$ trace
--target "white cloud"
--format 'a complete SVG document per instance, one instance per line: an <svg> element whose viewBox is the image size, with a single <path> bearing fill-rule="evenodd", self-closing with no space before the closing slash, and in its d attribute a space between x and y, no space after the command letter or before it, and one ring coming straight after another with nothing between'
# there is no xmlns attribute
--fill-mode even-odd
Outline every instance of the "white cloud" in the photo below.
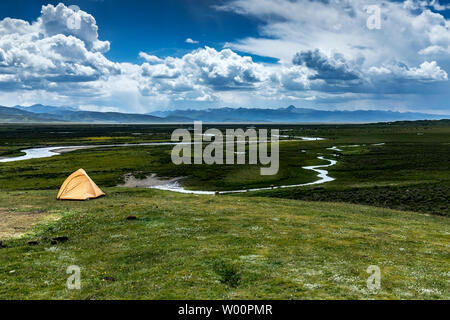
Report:
<svg viewBox="0 0 450 320"><path fill-rule="evenodd" d="M448 76L446 72L439 67L435 61L429 62L425 61L418 67L414 67L410 68L404 64L394 64L386 66L377 67L373 67L369 69L369 73L373 74L377 76L383 76L382 80L386 81L387 80L386 76L388 76L399 80L403 79L408 80L431 81L444 81L448 80Z"/></svg>
<svg viewBox="0 0 450 320"><path fill-rule="evenodd" d="M194 40L190 38L188 38L184 41L187 43L192 44L197 44L200 42L195 40Z"/></svg>
<svg viewBox="0 0 450 320"><path fill-rule="evenodd" d="M413 105L418 99L403 96L421 92L437 92L442 95L448 95L448 75L445 69L450 67L450 22L440 14L429 10L443 5L435 1L424 3L415 1L395 2L384 1L381 5L382 23L380 30L369 30L366 25L367 15L365 6L372 1L343 0L339 1L234 0L219 8L260 19L260 36L242 39L228 44L226 49L218 50L209 47L199 48L180 57L160 57L143 52L138 53L143 64L117 63L103 56L109 49L109 42L99 40L96 22L93 16L75 7L67 7L62 4L43 6L41 14L34 23L8 17L0 21L0 104L27 104L80 105L87 110L145 112L159 108L229 106L275 107L297 102L307 106L330 103L356 105L367 103L393 101ZM279 63L267 64L255 62L249 55L235 53L237 50L281 59ZM188 38L185 42L195 44L199 42ZM426 104L432 99L422 99Z"/></svg>
<svg viewBox="0 0 450 320"><path fill-rule="evenodd" d="M311 85L310 77L314 76L314 72L312 72L307 68L303 66L293 66L291 67L282 67L279 73L276 73L272 75L273 82L276 84L279 81L282 89L286 91L302 91L310 89Z"/></svg>
<svg viewBox="0 0 450 320"><path fill-rule="evenodd" d="M230 48L249 53L277 58L288 64L296 52L318 49L324 52L336 51L347 57L364 59L364 67L369 68L374 65L380 64L392 59L403 60L410 64L418 64L424 62L419 54L411 54L411 52L418 52L432 45L437 45L446 48L450 45L450 33L449 22L441 14L430 11L427 7L421 7L420 12L412 11L407 3L384 1L379 3L381 14L381 29L370 30L367 26L367 20L370 15L366 10L368 5L373 5L374 1L368 0L317 1L303 0L296 1L282 0L276 1L266 0L233 0L218 8L258 19L260 23L260 36L244 38L228 44Z"/></svg>
<svg viewBox="0 0 450 320"><path fill-rule="evenodd" d="M450 54L450 47L445 48L437 45L433 45L419 51L419 53L420 55L429 56L445 54Z"/></svg>
<svg viewBox="0 0 450 320"><path fill-rule="evenodd" d="M139 55L139 57L143 58L145 60L150 63L162 63L163 61L163 60L156 56L152 55L150 55L144 52L140 52Z"/></svg>
<svg viewBox="0 0 450 320"><path fill-rule="evenodd" d="M440 1L436 0L405 0L403 4L404 8L412 10L416 10L420 9L427 8L427 7L432 8L437 11L442 11L449 10L450 8L450 4L441 4Z"/></svg>
<svg viewBox="0 0 450 320"><path fill-rule="evenodd" d="M201 96L205 100L211 100L214 91L241 90L255 90L269 79L269 72L263 65L254 63L250 57L241 56L229 49L225 49L218 51L212 48L206 47L187 54L180 58L169 57L156 64L143 63L142 67L141 90L143 94L150 95L158 94L162 92L189 97L185 92L195 93L191 98L198 101Z"/></svg>
<svg viewBox="0 0 450 320"><path fill-rule="evenodd" d="M61 3L56 6L51 5L43 6L41 11L41 15L38 20L38 23L46 36L51 36L59 34L76 37L84 42L88 50L92 51L105 52L109 50L110 45L108 41L100 41L98 38L98 29L95 18L91 15L73 6L67 7Z"/></svg>
<svg viewBox="0 0 450 320"><path fill-rule="evenodd" d="M301 0L296 1L284 0L275 1L267 0L233 0L216 8L254 18L259 20L259 36L248 37L227 43L227 47L244 52L280 59L284 69L280 91L287 90L309 90L317 96L327 97L328 101L334 101L329 94L340 95L347 93L354 94L347 101L360 98L364 95L378 94L377 100L384 95L390 99L394 93L402 97L405 102L408 98L403 95L418 92L448 92L444 85L438 85L449 80L446 70L450 65L450 23L442 14L433 11L446 9L437 1L383 1L378 3L381 14L381 29L368 30L367 21L370 15L367 11L368 6L375 3L370 0L347 0L335 1ZM307 68L309 73L303 72L292 81L288 75L294 73L290 62ZM329 93L320 95L316 92Z"/></svg>
<svg viewBox="0 0 450 320"><path fill-rule="evenodd" d="M97 28L93 17L81 11L75 12L61 4L55 7L50 5L42 7L42 13L36 22L31 24L21 20L6 18L0 22L0 74L6 75L11 74L15 75L8 84L0 84L0 90L13 88L30 90L43 89L53 91L59 89L64 90L68 83L83 83L96 80L120 72L120 66L116 63L109 61L99 51L107 48L110 44L97 40ZM73 15L81 18L81 29L73 32L62 26ZM55 31L61 27L61 34Z"/></svg>
<svg viewBox="0 0 450 320"><path fill-rule="evenodd" d="M406 72L407 76L413 79L417 79L427 81L443 81L448 80L447 72L443 70L437 65L436 61L430 62L426 61L421 64L419 68L413 68Z"/></svg>

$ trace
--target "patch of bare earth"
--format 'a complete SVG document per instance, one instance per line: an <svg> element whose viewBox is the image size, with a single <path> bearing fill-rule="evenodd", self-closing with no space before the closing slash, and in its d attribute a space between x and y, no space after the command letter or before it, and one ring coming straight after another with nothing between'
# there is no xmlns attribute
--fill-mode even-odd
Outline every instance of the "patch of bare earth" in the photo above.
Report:
<svg viewBox="0 0 450 320"><path fill-rule="evenodd" d="M143 188L147 188L157 186L164 185L176 182L183 178L183 177L170 178L168 179L163 178L159 177L155 174L152 174L143 179L139 179L135 177L131 174L128 174L124 176L124 178L125 183L118 186L120 187L127 187L134 188L132 187Z"/></svg>
<svg viewBox="0 0 450 320"><path fill-rule="evenodd" d="M18 212L10 210L4 208L0 208L0 240L10 238L18 237L22 235L28 231L38 223L43 220L50 217L49 213L45 211L39 210L30 211L26 212Z"/></svg>

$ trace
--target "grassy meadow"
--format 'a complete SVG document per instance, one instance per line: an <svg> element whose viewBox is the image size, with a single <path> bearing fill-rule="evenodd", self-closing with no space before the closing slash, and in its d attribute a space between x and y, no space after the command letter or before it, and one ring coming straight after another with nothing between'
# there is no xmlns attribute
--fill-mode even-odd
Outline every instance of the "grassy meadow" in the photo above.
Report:
<svg viewBox="0 0 450 320"><path fill-rule="evenodd" d="M325 164L329 162L317 159L319 155L339 161L336 165L327 169L335 181L321 185L251 193L245 196L264 196L296 199L358 203L395 209L408 210L441 215L450 215L450 160L450 123L443 121L420 122L368 125L277 126L282 134L294 139L301 136L326 138L321 141L281 141L280 146L280 168L278 174L273 176L261 176L259 165L174 165L170 159L171 146L104 147L65 153L55 157L0 164L0 190L18 190L57 189L70 173L83 167L100 186L111 187L121 184L125 175L130 173L140 179L153 173L166 178L183 177L182 183L187 189L220 191L306 183L317 180L315 172L301 168L305 166ZM147 125L59 125L0 126L0 157L19 156L22 149L39 146L61 146L156 142L169 141L173 127L166 125L151 126ZM342 151L328 150L335 145Z"/></svg>
<svg viewBox="0 0 450 320"><path fill-rule="evenodd" d="M280 142L280 170L276 176L260 176L258 165L173 165L170 156L172 146L144 146L104 147L73 151L49 158L0 163L0 299L346 299L449 299L450 253L450 205L450 123L446 121L413 122L359 125L260 125L256 127L277 128L290 140ZM20 156L23 149L34 147L139 143L169 141L173 125L46 125L0 125L0 158ZM140 179L153 174L166 178L182 177L181 183L188 189L218 191L307 183L317 180L316 173L301 167L328 163L317 156L339 161L327 171L337 180L320 185L216 196L181 194L150 189L118 187L128 173ZM84 202L62 202L55 199L59 187L68 175L82 167L107 195L103 198ZM81 267L82 290L68 290L65 285L68 265L77 265ZM381 289L375 292L367 290L368 265L378 265L381 270ZM292 141L304 136L326 138L320 141ZM67 241L52 241L56 237L67 237ZM126 220L132 214L137 220ZM223 129L232 125L216 126ZM329 150L335 146L341 151Z"/></svg>
<svg viewBox="0 0 450 320"><path fill-rule="evenodd" d="M189 195L145 189L106 188L107 197L85 202L62 202L55 200L55 191L17 191L2 193L0 199L2 206L18 212L39 212L58 217L42 223L23 237L5 241L6 248L0 249L0 297L6 299L317 299L449 299L450 295L448 284L449 260L448 238L450 227L446 217L344 204L304 202L295 200ZM81 269L81 290L66 290L66 267L77 264ZM381 271L381 290L374 292L369 291L365 285L369 275L366 271L369 265L378 265ZM62 236L68 237L67 241L51 245L51 239ZM138 220L125 220L130 215L135 215ZM37 241L36 245L29 245L28 241Z"/></svg>

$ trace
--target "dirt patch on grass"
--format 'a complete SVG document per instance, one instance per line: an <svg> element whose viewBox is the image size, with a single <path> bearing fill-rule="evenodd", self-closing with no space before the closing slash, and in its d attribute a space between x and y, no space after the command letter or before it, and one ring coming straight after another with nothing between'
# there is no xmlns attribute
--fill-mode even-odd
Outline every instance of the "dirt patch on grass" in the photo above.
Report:
<svg viewBox="0 0 450 320"><path fill-rule="evenodd" d="M125 175L124 178L125 183L121 185L118 186L121 187L132 187L145 188L157 186L164 185L176 182L183 178L183 177L170 178L168 179L159 177L155 174L152 174L143 179L139 179L134 176L134 175L130 173Z"/></svg>
<svg viewBox="0 0 450 320"><path fill-rule="evenodd" d="M18 212L10 210L4 208L0 208L0 240L10 238L18 237L22 235L28 231L34 226L38 223L42 221L51 217L51 214L45 211L41 210L37 210L25 212Z"/></svg>

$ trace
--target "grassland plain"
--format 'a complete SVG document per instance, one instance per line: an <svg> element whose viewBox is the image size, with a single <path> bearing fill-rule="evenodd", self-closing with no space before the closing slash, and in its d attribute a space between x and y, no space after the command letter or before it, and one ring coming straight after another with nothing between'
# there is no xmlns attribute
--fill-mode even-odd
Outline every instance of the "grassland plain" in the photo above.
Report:
<svg viewBox="0 0 450 320"><path fill-rule="evenodd" d="M334 181L323 185L304 188L298 188L275 190L268 192L259 192L248 194L252 196L264 196L297 199L312 201L335 201L364 204L450 216L450 143L419 143L389 142L382 146L364 145L348 147L341 147L337 165L329 168L330 175L337 179Z"/></svg>
<svg viewBox="0 0 450 320"><path fill-rule="evenodd" d="M185 187L195 190L228 190L306 183L316 180L314 172L302 169L303 166L327 163L316 158L319 154L338 161L337 165L329 168L330 175L337 180L323 185L245 194L250 195L310 200L351 202L449 216L450 178L450 126L449 121L420 121L412 122L364 125L260 125L255 127L279 128L282 134L294 139L299 136L324 137L324 141L302 142L298 141L284 142L280 145L280 172L274 176L259 176L259 165L173 165L170 158L171 146L146 147L98 148L67 153L48 159L40 159L0 164L0 190L24 190L57 188L70 173L80 168L86 169L99 185L111 187L122 183L125 174L131 173L140 179L153 173L163 177L184 177L182 182ZM174 125L9 125L0 127L0 157L19 155L21 149L39 146L81 145L169 141ZM331 146L338 146L342 151L328 150ZM234 125L215 125L219 128L224 129ZM205 129L213 125L204 125Z"/></svg>
<svg viewBox="0 0 450 320"><path fill-rule="evenodd" d="M449 299L450 229L447 217L356 205L254 197L188 195L147 189L106 188L107 197L85 202L60 202L55 199L57 190L10 191L0 192L0 201L2 209L17 212L38 212L54 217L59 215L58 221L43 222L22 237L3 239L4 248L0 249L0 299L191 299L248 299L315 299ZM373 293L367 289L366 281L369 276L366 272L368 265L377 265L381 270L381 289ZM81 269L81 290L68 290L66 268L71 265L78 265ZM51 245L51 238L66 236L68 241ZM127 215L135 215L138 220L126 220ZM37 241L37 245L29 245L28 241Z"/></svg>

